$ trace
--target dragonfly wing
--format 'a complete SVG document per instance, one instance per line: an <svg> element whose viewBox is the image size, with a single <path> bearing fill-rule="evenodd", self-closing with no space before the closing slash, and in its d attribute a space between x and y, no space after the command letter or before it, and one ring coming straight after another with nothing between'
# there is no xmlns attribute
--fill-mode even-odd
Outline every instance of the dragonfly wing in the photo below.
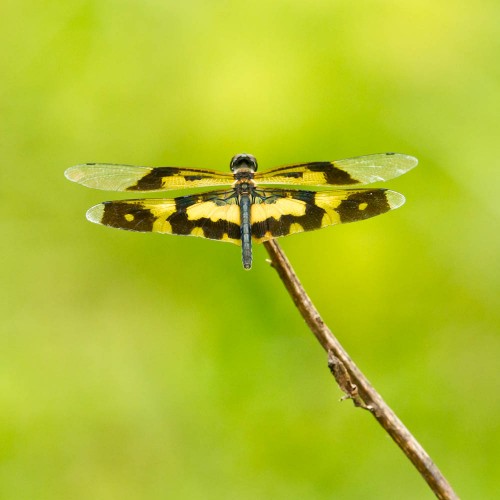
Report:
<svg viewBox="0 0 500 500"><path fill-rule="evenodd" d="M259 191L260 203L253 204L251 208L252 238L256 243L299 232L310 231L333 225L359 221L367 219L387 212L401 206L405 200L403 195L394 191L382 189L339 190L318 192L299 190L289 190L271 189Z"/></svg>
<svg viewBox="0 0 500 500"><path fill-rule="evenodd" d="M313 162L280 167L255 174L255 180L261 184L282 184L302 186L308 185L313 186L352 187L392 179L405 173L417 165L418 160L412 156L394 153L383 153L327 162Z"/></svg>
<svg viewBox="0 0 500 500"><path fill-rule="evenodd" d="M87 219L92 222L115 228L133 231L194 236L240 244L240 217L239 206L236 202L232 191L213 192L196 195L191 195L168 199L143 199L107 201L91 207L87 212Z"/></svg>
<svg viewBox="0 0 500 500"><path fill-rule="evenodd" d="M113 164L88 163L71 167L66 170L65 176L70 180L91 188L110 191L161 191L190 188L230 185L234 180L232 174L210 170L170 167L153 167Z"/></svg>

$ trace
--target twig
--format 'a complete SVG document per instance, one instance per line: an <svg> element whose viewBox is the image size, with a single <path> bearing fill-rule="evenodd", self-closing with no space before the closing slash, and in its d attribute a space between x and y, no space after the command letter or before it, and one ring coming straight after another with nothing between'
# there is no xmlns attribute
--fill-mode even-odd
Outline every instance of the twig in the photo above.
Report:
<svg viewBox="0 0 500 500"><path fill-rule="evenodd" d="M437 497L441 499L458 499L456 493L426 452L382 398L355 364L324 322L305 291L281 248L275 240L269 240L263 244L271 257L271 265L275 268L297 307L311 330L328 354L328 364L339 385L345 394L344 398L351 398L355 405L368 410L398 445L424 478Z"/></svg>

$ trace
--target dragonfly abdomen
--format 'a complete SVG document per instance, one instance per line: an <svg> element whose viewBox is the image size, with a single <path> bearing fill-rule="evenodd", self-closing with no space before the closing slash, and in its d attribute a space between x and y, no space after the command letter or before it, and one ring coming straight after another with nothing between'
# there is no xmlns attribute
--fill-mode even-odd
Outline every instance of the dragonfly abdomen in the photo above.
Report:
<svg viewBox="0 0 500 500"><path fill-rule="evenodd" d="M245 194L240 196L241 234L242 256L243 267L248 270L251 269L252 263L252 249L251 230L250 213L251 201L249 196Z"/></svg>

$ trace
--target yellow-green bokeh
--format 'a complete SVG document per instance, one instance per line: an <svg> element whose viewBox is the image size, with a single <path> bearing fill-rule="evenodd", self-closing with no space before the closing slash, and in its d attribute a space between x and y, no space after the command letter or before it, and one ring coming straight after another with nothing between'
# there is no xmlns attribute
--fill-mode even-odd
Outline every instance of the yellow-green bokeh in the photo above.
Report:
<svg viewBox="0 0 500 500"><path fill-rule="evenodd" d="M420 167L386 185L405 194L408 203L398 211L364 222L291 237L281 242L317 307L352 356L424 446L463 498L493 498L498 491L498 372L500 316L499 104L500 88L500 3L492 1L276 1L235 2L99 0L33 2L8 0L2 3L0 26L0 140L2 264L0 268L0 497L7 499L202 499L432 498L423 480L370 416L346 403L326 370L326 358L294 308L261 248L256 248L253 271L243 272L238 247L205 240L114 231L85 222L84 212L91 205L120 195L89 190L65 181L62 171L73 164L92 161L227 169L232 154L249 151L258 158L261 169L294 162L335 159L390 150L418 156Z"/></svg>

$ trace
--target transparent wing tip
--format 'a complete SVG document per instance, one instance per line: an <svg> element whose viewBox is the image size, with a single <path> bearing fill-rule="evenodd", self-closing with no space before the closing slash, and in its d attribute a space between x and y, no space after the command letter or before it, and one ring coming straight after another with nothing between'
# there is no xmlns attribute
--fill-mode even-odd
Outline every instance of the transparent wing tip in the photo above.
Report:
<svg viewBox="0 0 500 500"><path fill-rule="evenodd" d="M400 165L402 170L408 171L417 166L418 162L417 158L413 156L399 153L386 153L386 156L393 156L396 162Z"/></svg>
<svg viewBox="0 0 500 500"><path fill-rule="evenodd" d="M87 210L86 215L87 220L91 222L100 224L103 218L104 210L104 205L103 203L93 206Z"/></svg>
<svg viewBox="0 0 500 500"><path fill-rule="evenodd" d="M69 168L65 170L64 174L67 179L74 182L80 182L81 178L83 177L83 173L81 167L83 166L79 165L74 166L70 167Z"/></svg>
<svg viewBox="0 0 500 500"><path fill-rule="evenodd" d="M388 190L385 194L386 194L386 199L389 205L391 210L396 209L400 207L404 204L406 200L404 196L400 193L395 191Z"/></svg>

